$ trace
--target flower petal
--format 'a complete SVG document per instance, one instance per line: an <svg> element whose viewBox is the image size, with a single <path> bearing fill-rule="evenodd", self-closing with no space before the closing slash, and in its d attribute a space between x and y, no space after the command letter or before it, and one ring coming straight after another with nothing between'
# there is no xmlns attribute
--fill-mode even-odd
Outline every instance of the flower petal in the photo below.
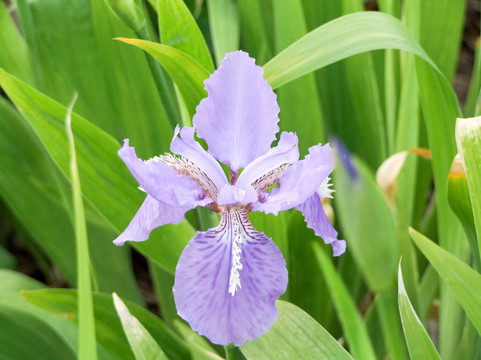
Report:
<svg viewBox="0 0 481 360"><path fill-rule="evenodd" d="M334 168L334 164L332 156L332 149L327 145L321 146L320 144L309 148L309 153L304 160L297 162L285 170L283 175L279 182L279 188L273 188L270 194L266 192L263 201L253 204L253 210L276 214L280 211L286 210L297 206L305 201L314 194Z"/></svg>
<svg viewBox="0 0 481 360"><path fill-rule="evenodd" d="M266 153L275 139L275 135L279 131L278 122L279 107L276 100L276 96L271 87L263 77L263 71L262 67L255 65L255 60L249 57L247 53L240 51L227 54L219 68L204 82L209 96L201 101L193 118L193 122L199 136L205 140L209 147L209 152L218 160L226 164L234 171L244 167L258 157Z"/></svg>
<svg viewBox="0 0 481 360"><path fill-rule="evenodd" d="M224 185L228 183L226 176L218 162L206 151L202 147L195 139L194 136L195 129L191 127L183 127L181 130L177 125L171 144L171 151L176 154L184 157L190 160L210 178L215 185L218 191L220 191Z"/></svg>
<svg viewBox="0 0 481 360"><path fill-rule="evenodd" d="M292 164L299 160L299 153L297 145L298 143L298 138L294 133L286 132L282 132L278 145L276 147L272 148L265 154L259 157L253 161L244 169L236 183L236 186L243 188L253 183L257 180L267 175L272 171L284 164Z"/></svg>
<svg viewBox="0 0 481 360"><path fill-rule="evenodd" d="M326 244L331 244L333 249L333 255L338 256L345 252L346 244L344 240L338 240L337 237L338 233L334 228L326 215L322 205L320 196L316 192L304 202L296 207L296 208L302 212L308 227L314 230L315 234L323 239Z"/></svg>
<svg viewBox="0 0 481 360"><path fill-rule="evenodd" d="M252 340L260 336L268 330L276 320L278 312L274 301L285 292L287 285L287 273L285 261L277 246L267 237L253 228L244 210L236 211L232 210L221 214L221 224L205 232L198 232L184 250L177 265L175 282L173 290L177 309L180 316L186 320L194 330L207 337L214 343L225 345L233 342L236 346L240 346L247 340Z"/></svg>
<svg viewBox="0 0 481 360"><path fill-rule="evenodd" d="M137 157L134 148L129 146L129 140L125 139L123 147L119 151L119 155L140 185L146 192L158 201L173 207L187 207L192 208L196 206L203 206L213 201L206 196L202 188L196 182L189 178L176 172L175 170L167 165L159 158L143 161Z"/></svg>
<svg viewBox="0 0 481 360"><path fill-rule="evenodd" d="M152 230L160 226L170 223L177 224L184 219L184 214L191 208L186 208L172 207L159 202L149 195L148 194L143 203L126 229L114 240L114 244L121 246L127 241L134 241L138 242L147 240Z"/></svg>

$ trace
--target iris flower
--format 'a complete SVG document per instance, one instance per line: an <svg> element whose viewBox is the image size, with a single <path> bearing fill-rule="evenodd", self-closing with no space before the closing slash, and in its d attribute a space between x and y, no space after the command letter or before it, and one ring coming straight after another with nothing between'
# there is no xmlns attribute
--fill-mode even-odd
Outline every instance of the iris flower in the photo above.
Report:
<svg viewBox="0 0 481 360"><path fill-rule="evenodd" d="M213 343L225 345L231 343L239 346L264 334L275 322L278 312L274 302L286 291L288 277L285 260L274 242L253 227L248 217L248 211L259 211L276 214L280 211L296 208L302 212L308 226L327 243L332 245L334 257L345 252L345 241L337 239L337 233L330 223L321 204L321 198L331 197L328 176L334 168L331 148L327 145L312 146L303 160L299 160L298 139L293 132L282 132L276 147L271 147L279 130L279 107L276 100L276 95L263 77L263 71L247 53L239 51L227 54L221 65L204 83L209 95L200 102L193 120L194 127L176 128L170 149L174 155L166 154L144 161L138 158L126 138L119 155L148 196L124 232L113 243L123 245L125 241L145 241L154 228L170 223L177 224L183 219L185 212L201 205L219 213L220 225L203 232L198 231L185 248L177 264L173 291L178 314L188 322L194 330L210 339ZM195 140L195 133L207 143L208 152ZM219 162L228 166L230 173L227 177Z"/></svg>

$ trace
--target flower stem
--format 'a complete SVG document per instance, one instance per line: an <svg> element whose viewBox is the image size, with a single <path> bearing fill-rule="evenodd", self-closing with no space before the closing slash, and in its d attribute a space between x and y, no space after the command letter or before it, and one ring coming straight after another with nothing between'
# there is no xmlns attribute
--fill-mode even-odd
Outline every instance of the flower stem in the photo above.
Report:
<svg viewBox="0 0 481 360"><path fill-rule="evenodd" d="M226 359L227 360L238 360L239 358L239 351L238 349L235 345L231 344L230 344L225 346L224 347Z"/></svg>

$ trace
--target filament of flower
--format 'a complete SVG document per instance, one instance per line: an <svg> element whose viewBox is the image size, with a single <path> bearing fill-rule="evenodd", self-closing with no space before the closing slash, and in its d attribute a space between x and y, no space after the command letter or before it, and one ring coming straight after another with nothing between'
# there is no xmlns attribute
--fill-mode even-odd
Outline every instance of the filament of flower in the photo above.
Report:
<svg viewBox="0 0 481 360"><path fill-rule="evenodd" d="M242 288L240 281L240 277L239 272L243 267L240 261L241 259L241 245L243 241L242 235L240 233L240 225L234 210L230 210L230 214L232 219L233 228L232 239L232 262L230 274L229 285L229 292L233 297L238 288Z"/></svg>

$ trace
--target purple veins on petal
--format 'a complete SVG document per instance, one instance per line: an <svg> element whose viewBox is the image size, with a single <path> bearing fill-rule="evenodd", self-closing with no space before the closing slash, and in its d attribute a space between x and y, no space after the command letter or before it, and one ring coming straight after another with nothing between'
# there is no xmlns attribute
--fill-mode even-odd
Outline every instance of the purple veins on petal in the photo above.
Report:
<svg viewBox="0 0 481 360"><path fill-rule="evenodd" d="M275 244L263 234L254 229L250 223L245 210L222 212L220 225L205 232L198 232L184 250L178 262L173 291L178 314L185 319L194 330L207 337L214 343L224 345L232 343L239 347L247 340L253 340L267 331L275 322L278 312L274 301L285 292L287 285L287 272L284 258Z"/></svg>
<svg viewBox="0 0 481 360"><path fill-rule="evenodd" d="M186 208L172 207L159 202L149 195L148 195L128 226L114 241L115 244L119 246L123 245L127 241L134 241L138 242L147 240L152 230L160 226L171 223L172 224L177 224L183 220L186 211L190 210L190 208Z"/></svg>
<svg viewBox="0 0 481 360"><path fill-rule="evenodd" d="M158 201L173 207L186 207L193 208L197 206L203 206L213 201L206 196L205 192L200 185L190 178L179 173L166 163L159 157L144 161L137 157L134 148L129 146L129 141L126 139L123 146L119 151L119 155L140 185L146 192Z"/></svg>
<svg viewBox="0 0 481 360"><path fill-rule="evenodd" d="M253 204L253 211L261 211L276 214L280 211L287 210L297 206L305 201L312 196L332 171L334 167L332 159L332 149L327 145L317 145L309 148L309 153L304 160L299 161L288 167L285 171L279 182L279 188L273 188L271 192L265 195L264 201Z"/></svg>
<svg viewBox="0 0 481 360"><path fill-rule="evenodd" d="M255 65L255 60L242 51L236 51L226 55L220 67L204 82L209 96L201 101L193 118L193 122L199 136L205 140L209 148L209 152L218 160L228 165L231 170L236 171L243 168L258 157L269 151L271 144L275 139L275 135L279 131L278 122L279 107L276 100L276 95L263 76L263 71L262 67Z"/></svg>

